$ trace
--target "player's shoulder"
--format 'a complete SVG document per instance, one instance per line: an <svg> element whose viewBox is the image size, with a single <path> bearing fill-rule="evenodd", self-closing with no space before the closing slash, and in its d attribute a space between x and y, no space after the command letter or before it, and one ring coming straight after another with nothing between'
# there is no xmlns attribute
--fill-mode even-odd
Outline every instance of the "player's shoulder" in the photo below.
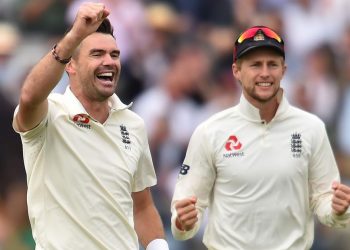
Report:
<svg viewBox="0 0 350 250"><path fill-rule="evenodd" d="M230 121L234 121L234 117L238 117L237 106L233 106L233 107L228 108L218 112L214 114L207 119L202 122L197 126L197 130L212 131L222 130L223 125L224 127L226 123Z"/></svg>
<svg viewBox="0 0 350 250"><path fill-rule="evenodd" d="M65 110L65 112L67 112L71 106L70 103L68 103L66 98L65 95L64 95L60 93L50 93L47 99L48 99L49 105L49 111L52 112L55 110L57 111L60 110Z"/></svg>
<svg viewBox="0 0 350 250"><path fill-rule="evenodd" d="M316 115L307 111L306 111L294 106L291 106L288 111L288 116L287 114L288 119L283 123L286 127L296 129L300 129L304 131L306 133L311 136L318 137L322 134L326 134L326 126L324 122Z"/></svg>
<svg viewBox="0 0 350 250"><path fill-rule="evenodd" d="M143 118L135 112L129 109L130 108L126 108L121 111L122 112L124 117L135 124L139 124L140 126L144 126L145 123L144 122Z"/></svg>
<svg viewBox="0 0 350 250"><path fill-rule="evenodd" d="M228 120L234 118L232 117L238 116L238 110L237 106L233 106L218 112L209 117L204 123L211 124L219 124L224 120Z"/></svg>
<svg viewBox="0 0 350 250"><path fill-rule="evenodd" d="M64 95L60 93L50 93L48 97L48 100L54 102L62 102L66 99L64 99Z"/></svg>
<svg viewBox="0 0 350 250"><path fill-rule="evenodd" d="M289 117L293 119L297 119L301 121L305 126L320 127L320 126L323 127L324 125L324 123L321 118L314 114L299 108L294 106L290 106L289 113Z"/></svg>

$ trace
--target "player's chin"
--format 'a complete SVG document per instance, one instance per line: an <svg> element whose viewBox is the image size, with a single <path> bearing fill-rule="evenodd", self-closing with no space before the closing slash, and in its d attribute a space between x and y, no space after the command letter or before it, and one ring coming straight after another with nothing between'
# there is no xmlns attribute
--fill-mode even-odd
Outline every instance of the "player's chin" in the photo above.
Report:
<svg viewBox="0 0 350 250"><path fill-rule="evenodd" d="M274 98L278 92L279 91L271 88L269 89L265 89L261 91L262 90L260 90L255 93L256 97L256 99L260 100L261 101L267 102Z"/></svg>
<svg viewBox="0 0 350 250"><path fill-rule="evenodd" d="M104 100L112 96L115 92L115 87L111 87L109 88L101 88L98 90L98 94L101 100Z"/></svg>
<svg viewBox="0 0 350 250"><path fill-rule="evenodd" d="M265 103L271 101L275 96L275 94L271 93L268 94L266 93L262 94L256 94L254 97L254 99L262 103Z"/></svg>

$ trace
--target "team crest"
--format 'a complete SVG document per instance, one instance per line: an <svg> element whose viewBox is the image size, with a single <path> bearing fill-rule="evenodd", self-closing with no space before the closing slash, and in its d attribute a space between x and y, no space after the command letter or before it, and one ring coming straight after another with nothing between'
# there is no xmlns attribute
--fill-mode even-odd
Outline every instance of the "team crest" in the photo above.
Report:
<svg viewBox="0 0 350 250"><path fill-rule="evenodd" d="M130 138L129 133L125 125L120 125L120 131L122 138L122 142L124 145L125 149L126 149L130 150L131 148L130 146L131 142Z"/></svg>
<svg viewBox="0 0 350 250"><path fill-rule="evenodd" d="M258 32L254 37L254 39L253 37L254 41L260 41L265 40L265 37L263 33L262 32Z"/></svg>
<svg viewBox="0 0 350 250"><path fill-rule="evenodd" d="M302 153L302 139L301 134L296 132L291 135L291 152L293 157L296 158L300 158Z"/></svg>

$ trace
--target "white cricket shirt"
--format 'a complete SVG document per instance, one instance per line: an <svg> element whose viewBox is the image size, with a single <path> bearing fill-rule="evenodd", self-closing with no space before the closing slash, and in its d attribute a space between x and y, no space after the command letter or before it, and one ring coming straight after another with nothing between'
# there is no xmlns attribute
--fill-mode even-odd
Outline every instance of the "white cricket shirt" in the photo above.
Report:
<svg viewBox="0 0 350 250"><path fill-rule="evenodd" d="M200 221L193 230L186 232L179 231L175 225L176 212L174 208L175 201L194 195L198 198L196 205L201 215L208 206L208 221L203 240L208 249L223 250L231 249L258 250L310 249L314 235L313 215L316 214L322 223L332 226L344 226L350 219L350 210L343 216L332 215L331 202L332 194L331 185L334 180L339 180L339 174L323 122L315 116L289 105L284 96L272 122L266 123L261 120L258 109L251 105L242 95L240 103L236 106L216 114L197 128L190 141L187 152L176 186L172 203L172 230L175 238L183 240L193 237L198 230Z"/></svg>
<svg viewBox="0 0 350 250"><path fill-rule="evenodd" d="M123 104L115 94L110 99L111 114L103 125L89 116L81 104L68 87L64 95L54 94L49 95L49 107L47 117L36 127L30 131L24 133L20 133L23 145L24 157L28 186L28 210L33 233L38 249L53 250L67 250L138 249L138 239L134 229L132 192L142 191L147 187L157 184L143 121ZM14 129L16 127L14 118Z"/></svg>

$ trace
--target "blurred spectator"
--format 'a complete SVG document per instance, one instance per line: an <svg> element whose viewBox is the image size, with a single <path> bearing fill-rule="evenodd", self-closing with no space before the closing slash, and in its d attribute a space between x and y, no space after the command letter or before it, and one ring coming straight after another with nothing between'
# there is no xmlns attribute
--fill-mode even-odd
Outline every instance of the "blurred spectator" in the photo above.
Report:
<svg viewBox="0 0 350 250"><path fill-rule="evenodd" d="M305 56L322 43L329 43L333 44L341 35L348 19L349 5L349 1L339 0L294 0L285 5L282 11L283 21L285 28L285 40L288 51L289 51L287 61L290 71L296 74L300 73L305 65Z"/></svg>
<svg viewBox="0 0 350 250"><path fill-rule="evenodd" d="M299 106L306 110L319 116L326 124L329 134L331 140L333 136L332 134L335 118L336 118L339 101L340 87L338 73L336 67L335 56L331 47L326 43L315 48L308 53L305 58L306 65L305 63L303 74L298 76L298 82L294 87L295 89L293 101Z"/></svg>
<svg viewBox="0 0 350 250"><path fill-rule="evenodd" d="M19 92L25 77L36 61L40 60L40 58L50 50L52 45L50 44L54 44L54 40L49 40L43 36L31 37L25 36L20 42L9 58L4 66L4 74L2 75L3 85L3 90L6 94L6 98L11 101L12 104L18 103Z"/></svg>
<svg viewBox="0 0 350 250"><path fill-rule="evenodd" d="M146 18L149 29L149 43L146 50L130 57L124 62L119 85L118 86L118 96L126 103L132 102L145 89L157 84L161 84L162 78L166 71L169 65L169 61L177 42L177 38L181 32L185 29L178 14L170 5L163 3L153 3L146 6L145 13Z"/></svg>
<svg viewBox="0 0 350 250"><path fill-rule="evenodd" d="M202 96L200 91L202 86L206 86L207 82L210 81L211 63L208 53L203 47L191 41L180 46L173 58L167 72L165 74L162 83L156 85L142 93L140 97L135 100L134 110L144 119L147 127L150 140L151 149L162 149L158 144L164 142L164 139L174 142L173 155L177 152L182 153L183 147L186 147L188 139L197 123L196 116L198 109L197 101L201 101ZM181 159L178 155L173 165L170 160L174 158L169 155L168 156L161 166L170 165L177 166Z"/></svg>
<svg viewBox="0 0 350 250"><path fill-rule="evenodd" d="M19 26L23 32L27 32L44 33L50 35L60 35L64 33L67 29L67 24L64 20L65 13L68 6L71 0L17 0L17 11L16 16L18 17L17 21Z"/></svg>
<svg viewBox="0 0 350 250"><path fill-rule="evenodd" d="M18 0L3 0L1 1L0 2L0 20L5 20L12 23L12 22L16 22L17 16L14 15L15 11Z"/></svg>
<svg viewBox="0 0 350 250"><path fill-rule="evenodd" d="M350 59L348 58L343 66L344 68L344 82L345 82L344 86L342 90L342 101L340 111L338 126L337 134L337 138L339 149L342 153L350 157L350 135L349 131L350 125ZM350 168L350 164L346 167Z"/></svg>
<svg viewBox="0 0 350 250"><path fill-rule="evenodd" d="M0 22L0 88L4 86L1 85L4 83L4 78L6 66L9 60L14 53L15 49L16 49L19 42L20 36L18 31L16 27L10 23Z"/></svg>
<svg viewBox="0 0 350 250"><path fill-rule="evenodd" d="M31 230L29 221L27 217L26 194L27 187L26 186L25 181L18 181L10 183L12 184L7 187L6 193L1 197L0 204L0 248L3 250L35 250L35 243L33 239L31 234Z"/></svg>
<svg viewBox="0 0 350 250"><path fill-rule="evenodd" d="M258 2L258 6L260 10L265 11L276 11L280 12L284 7L285 5L294 0L259 0Z"/></svg>
<svg viewBox="0 0 350 250"><path fill-rule="evenodd" d="M251 26L251 19L252 17L256 17L258 12L258 0L236 0L232 2L234 3L233 16L234 16L237 29L241 31Z"/></svg>
<svg viewBox="0 0 350 250"><path fill-rule="evenodd" d="M56 35L63 34L66 30L67 26L64 20L66 9L70 0L45 0L41 1L35 0L15 0L13 4L12 8L16 16L18 17L12 25L17 25L2 38L8 40L13 37L12 42L8 42L11 46L12 52L6 59L6 63L0 63L0 72L2 72L0 82L2 85L2 89L6 94L6 96L12 103L18 103L18 94L25 76L33 65L33 62L40 59L50 48L55 43ZM60 84L57 88L59 90Z"/></svg>
<svg viewBox="0 0 350 250"><path fill-rule="evenodd" d="M179 36L186 30L186 25L173 7L168 4L155 2L146 6L146 17L151 30L150 29L151 38L148 50L144 53L143 59L144 59L143 65L145 74L144 79L146 87L150 87L155 84L161 84L161 79L168 67L171 54L175 47Z"/></svg>
<svg viewBox="0 0 350 250"><path fill-rule="evenodd" d="M349 78L348 73L348 68L343 66L347 64L350 57L350 21L349 21L342 34L334 45L335 51L335 58L337 65L336 65L340 70L341 75L339 76L343 79L343 83L345 83L345 86Z"/></svg>
<svg viewBox="0 0 350 250"><path fill-rule="evenodd" d="M205 25L224 26L228 26L232 25L233 21L232 10L232 0L216 0L214 5L211 0L190 0L192 1L184 0L150 0L147 2L154 3L164 3L170 5L182 14L182 18L188 23L188 29L195 29L199 26Z"/></svg>
<svg viewBox="0 0 350 250"><path fill-rule="evenodd" d="M22 158L21 143L18 136L13 133L11 124L14 106L8 101L0 90L0 115L1 119L0 128L0 210L0 249L5 250L27 250L34 249L34 242L31 235L31 231L27 215L26 198L26 182Z"/></svg>
<svg viewBox="0 0 350 250"><path fill-rule="evenodd" d="M0 65L1 65L7 61L7 60L13 53L16 48L17 44L19 43L20 35L16 26L12 25L11 23L1 22L0 23Z"/></svg>

